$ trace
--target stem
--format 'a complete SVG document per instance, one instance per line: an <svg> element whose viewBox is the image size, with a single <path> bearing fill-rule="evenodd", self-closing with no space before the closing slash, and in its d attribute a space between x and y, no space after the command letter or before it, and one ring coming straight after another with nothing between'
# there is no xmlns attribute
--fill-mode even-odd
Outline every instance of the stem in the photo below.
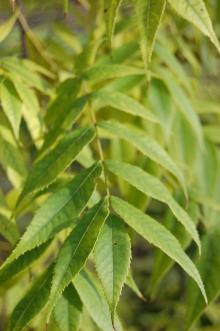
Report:
<svg viewBox="0 0 220 331"><path fill-rule="evenodd" d="M99 155L99 157L103 167L104 180L107 197L110 198L110 193L108 185L107 174L104 159L104 155L102 147L101 140L98 133L97 123L97 119L94 111L92 107L91 101L89 99L89 111L92 123L93 123L95 130L96 142Z"/></svg>

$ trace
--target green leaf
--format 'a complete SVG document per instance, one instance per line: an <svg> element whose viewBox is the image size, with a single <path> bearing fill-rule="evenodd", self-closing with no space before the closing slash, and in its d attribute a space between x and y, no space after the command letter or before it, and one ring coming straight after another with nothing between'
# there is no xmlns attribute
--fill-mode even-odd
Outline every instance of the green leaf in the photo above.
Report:
<svg viewBox="0 0 220 331"><path fill-rule="evenodd" d="M177 203L168 190L157 178L151 175L144 171L140 168L129 164L117 161L110 160L106 162L108 168L112 172L117 176L122 178L130 184L145 194L168 205L179 222L184 226L186 230L198 245L199 251L201 248L199 237L195 225L189 216L181 206Z"/></svg>
<svg viewBox="0 0 220 331"><path fill-rule="evenodd" d="M105 298L101 287L94 276L90 273L84 271L80 271L82 272L75 278L73 282L80 297L84 305L92 318L101 330L106 331L114 331L112 324L111 317L108 304Z"/></svg>
<svg viewBox="0 0 220 331"><path fill-rule="evenodd" d="M128 124L124 124L116 122L110 121L103 121L98 125L111 133L115 134L116 136L125 140L132 144L140 151L154 161L169 171L178 179L182 186L186 195L186 189L183 176L181 172L175 163L170 157L166 151L158 144L156 140L145 134L145 132L140 130L135 127Z"/></svg>
<svg viewBox="0 0 220 331"><path fill-rule="evenodd" d="M96 82L108 79L112 79L120 77L124 77L138 75L143 75L145 74L144 70L140 68L136 68L131 66L119 64L109 64L104 65L94 66L84 72L83 78L90 81Z"/></svg>
<svg viewBox="0 0 220 331"><path fill-rule="evenodd" d="M51 318L48 329L50 331L78 331L80 324L80 318L82 311L82 303L78 294L72 283L64 291L53 310Z"/></svg>
<svg viewBox="0 0 220 331"><path fill-rule="evenodd" d="M80 271L85 265L86 261L93 249L99 234L101 228L105 220L108 215L108 198L104 198L106 199L102 200L90 209L82 218L77 224L65 241L59 252L57 259L55 263L54 272L49 302L49 313L56 303L63 290Z"/></svg>
<svg viewBox="0 0 220 331"><path fill-rule="evenodd" d="M24 104L22 108L22 113L34 142L36 142L36 146L39 146L39 138L41 137L42 131L39 115L40 108L38 100L33 90L27 86L21 81L17 80L12 77L12 80L16 90L21 100L22 100Z"/></svg>
<svg viewBox="0 0 220 331"><path fill-rule="evenodd" d="M96 163L91 167L83 171L65 186L49 197L47 201L40 207L15 249L5 262L0 269L2 268L16 259L21 255L45 242L64 228L73 225L79 215L83 210L88 202L95 188L96 179L100 176L102 168L101 163Z"/></svg>
<svg viewBox="0 0 220 331"><path fill-rule="evenodd" d="M214 227L207 232L202 241L202 254L200 259L198 262L198 268L204 281L206 287L206 291L209 303L213 302L220 294L220 286L219 282L220 274L220 244L219 246L220 238L220 234L219 227ZM187 308L186 325L185 330L188 330L192 324L202 313L206 307L205 303L204 303L200 294L197 290L194 285L190 283L187 293Z"/></svg>
<svg viewBox="0 0 220 331"><path fill-rule="evenodd" d="M110 47L111 47L112 39L114 33L115 25L119 8L122 0L104 0L104 8L106 25L107 35L107 40Z"/></svg>
<svg viewBox="0 0 220 331"><path fill-rule="evenodd" d="M128 273L131 256L131 246L130 239L122 220L118 217L111 214L108 218L101 232L95 248L95 258L96 268L100 279L103 285L104 290L108 301L110 306L110 310L112 315L112 319L114 320L114 316L117 305L121 294L122 288L125 282Z"/></svg>
<svg viewBox="0 0 220 331"><path fill-rule="evenodd" d="M141 299L144 301L145 301L145 299L143 295L137 285L130 270L127 277L126 281L126 285Z"/></svg>
<svg viewBox="0 0 220 331"><path fill-rule="evenodd" d="M207 302L206 292L199 273L197 269L191 260L186 254L177 240L163 225L159 223L149 216L145 214L130 204L117 197L111 197L111 204L114 210L118 215L124 219L126 223L130 226L139 234L143 237L150 243L154 245L159 248L171 258L177 262L185 271L187 273L192 277L199 287L203 295L206 302Z"/></svg>
<svg viewBox="0 0 220 331"><path fill-rule="evenodd" d="M6 218L5 216L1 215L0 216L0 234L4 237L13 245L18 241L19 237L19 235L16 224L11 221L11 220Z"/></svg>
<svg viewBox="0 0 220 331"><path fill-rule="evenodd" d="M10 318L8 326L6 331L19 331L23 330L32 319L40 312L47 302L49 295L52 276L52 270L53 264L37 279L33 285L25 295L19 302L14 309Z"/></svg>
<svg viewBox="0 0 220 331"><path fill-rule="evenodd" d="M60 84L57 90L57 95L54 100L50 103L45 117L45 121L48 126L52 126L57 122L60 117L60 116L64 116L63 113L65 113L69 111L69 109L72 109L73 104L80 90L82 82L80 79L76 78L69 78Z"/></svg>
<svg viewBox="0 0 220 331"><path fill-rule="evenodd" d="M19 129L21 120L22 108L22 103L11 81L4 79L0 86L0 97L3 110L5 113L10 123L16 138L18 138L19 134Z"/></svg>
<svg viewBox="0 0 220 331"><path fill-rule="evenodd" d="M154 259L153 270L149 287L151 297L155 297L157 293L158 287L161 281L173 265L173 261L159 249L155 254ZM185 250L191 242L191 239L188 234L184 230L181 224L177 223L173 215L170 210L168 210L163 223L170 232L172 232L179 241L184 249ZM190 202L188 208L187 207L196 225L198 222L199 217L198 212L198 208L197 204Z"/></svg>
<svg viewBox="0 0 220 331"><path fill-rule="evenodd" d="M31 70L26 65L25 67L25 62L21 59L20 59L16 57L9 56L11 57L5 57L2 61L2 66L14 79L18 79L22 81L30 87L36 88L38 90L44 94L48 94L48 85L46 81L37 73Z"/></svg>
<svg viewBox="0 0 220 331"><path fill-rule="evenodd" d="M0 42L1 42L6 38L13 28L16 21L16 15L14 15L2 24L0 26Z"/></svg>
<svg viewBox="0 0 220 331"><path fill-rule="evenodd" d="M47 242L32 250L27 252L24 254L20 256L15 260L9 264L5 265L0 271L0 284L1 284L7 281L18 274L25 269L34 262L43 254L50 244L51 240Z"/></svg>
<svg viewBox="0 0 220 331"><path fill-rule="evenodd" d="M204 34L209 37L220 53L220 45L212 26L212 23L207 10L205 4L203 0L168 0L172 7L176 10L178 14L193 24Z"/></svg>
<svg viewBox="0 0 220 331"><path fill-rule="evenodd" d="M55 148L50 151L33 165L32 169L25 182L23 190L19 198L17 205L18 206L27 194L34 193L48 186L56 179L59 174L67 168L82 149L86 145L93 139L95 135L95 131L93 127L87 127L89 128L77 129L70 133L65 135L64 137Z"/></svg>
<svg viewBox="0 0 220 331"><path fill-rule="evenodd" d="M84 110L88 100L88 96L84 96L77 99L70 103L68 107L66 106L64 111L63 109L63 105L62 108L63 112L57 115L56 113L56 120L53 124L46 137L43 145L40 151L40 155L49 147L54 143L56 142L58 138L62 135L64 130L71 128L72 126Z"/></svg>
<svg viewBox="0 0 220 331"><path fill-rule="evenodd" d="M149 111L151 110L149 110L140 104L139 102L132 98L122 93L114 91L110 91L102 89L103 90L96 91L92 93L92 97L94 100L94 108L97 109L108 106L115 108L132 115L141 117L145 119L153 122L157 122L158 121L154 114Z"/></svg>
<svg viewBox="0 0 220 331"><path fill-rule="evenodd" d="M2 112L0 112L0 162L5 170L9 179L15 188L20 188L27 173L24 156L16 141L14 136L11 131L10 127L6 118Z"/></svg>
<svg viewBox="0 0 220 331"><path fill-rule="evenodd" d="M136 20L140 35L140 44L143 58L146 65L150 63L155 41L161 22L165 10L166 4L166 0L136 0L135 3Z"/></svg>

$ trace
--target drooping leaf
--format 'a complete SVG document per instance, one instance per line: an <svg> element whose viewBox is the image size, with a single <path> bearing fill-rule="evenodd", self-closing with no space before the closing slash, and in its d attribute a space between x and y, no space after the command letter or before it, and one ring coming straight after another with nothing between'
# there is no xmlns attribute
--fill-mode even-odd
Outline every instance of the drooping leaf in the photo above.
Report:
<svg viewBox="0 0 220 331"><path fill-rule="evenodd" d="M220 286L219 282L220 274L220 244L219 246L220 238L220 234L219 227L215 227L210 229L204 237L202 241L202 254L200 259L198 262L198 268L205 284L206 290L207 295L209 303L213 302L220 294ZM205 310L206 306L202 299L200 293L194 285L190 283L187 293L187 312L185 330L188 330L193 323L202 313Z"/></svg>
<svg viewBox="0 0 220 331"><path fill-rule="evenodd" d="M52 270L53 264L39 277L25 295L18 303L14 309L11 315L7 329L7 331L20 331L24 329L27 325L41 310L46 304L49 297L51 281L52 277Z"/></svg>
<svg viewBox="0 0 220 331"><path fill-rule="evenodd" d="M162 183L160 180L144 171L140 168L136 166L131 165L127 163L116 161L110 160L106 162L107 166L111 172L118 176L122 178L130 184L135 187L146 195L165 203L168 205L179 222L184 226L186 230L194 240L197 244L200 251L200 240L195 225L188 214L185 211L176 201L172 196L168 190Z"/></svg>
<svg viewBox="0 0 220 331"><path fill-rule="evenodd" d="M94 66L85 71L83 77L88 80L94 82L102 81L103 80L129 76L140 75L144 75L145 73L143 69L141 68L137 68L130 66L122 64L105 64L107 65Z"/></svg>
<svg viewBox="0 0 220 331"><path fill-rule="evenodd" d="M36 192L44 188L53 182L60 173L61 172L66 169L85 145L86 145L95 137L95 132L93 127L87 127L89 128L77 129L75 130L64 137L55 148L50 151L33 165L32 169L25 182L23 190L19 198L17 205L23 200L26 195Z"/></svg>
<svg viewBox="0 0 220 331"><path fill-rule="evenodd" d="M92 97L93 100L94 98L94 108L97 109L108 106L112 107L132 115L141 117L145 119L153 122L157 122L158 121L154 114L152 113L138 102L134 99L120 92L114 91L103 90L105 89L93 92Z"/></svg>
<svg viewBox="0 0 220 331"><path fill-rule="evenodd" d="M4 237L13 245L18 241L19 237L18 229L17 228L16 224L11 221L11 220L6 218L5 216L1 215L0 216L0 234Z"/></svg>
<svg viewBox="0 0 220 331"><path fill-rule="evenodd" d="M2 61L2 66L14 79L18 79L22 81L30 87L36 88L38 90L42 93L44 94L48 94L48 85L47 83L38 73L31 70L26 66L22 59L17 58L12 56L10 57L5 57Z"/></svg>
<svg viewBox="0 0 220 331"><path fill-rule="evenodd" d="M83 270L74 280L74 284L79 295L84 305L89 313L91 317L99 327L102 331L114 331L111 320L111 316L108 304L105 298L104 294L100 285L94 276L90 273Z"/></svg>
<svg viewBox="0 0 220 331"><path fill-rule="evenodd" d="M51 240L47 242L20 256L15 260L9 264L5 265L0 271L0 284L1 284L7 281L21 272L34 262L43 254L50 244Z"/></svg>
<svg viewBox="0 0 220 331"><path fill-rule="evenodd" d="M111 44L116 22L118 11L119 8L122 0L105 0L104 3L104 8L106 25L107 35L107 40L110 47L111 47Z"/></svg>
<svg viewBox="0 0 220 331"><path fill-rule="evenodd" d="M178 179L186 193L185 183L184 182L184 178L181 172L178 167L165 150L158 144L156 140L147 135L142 131L128 124L123 124L118 122L108 121L102 121L99 126L132 144L139 150L154 161L169 171Z"/></svg>
<svg viewBox="0 0 220 331"><path fill-rule="evenodd" d="M111 204L116 213L125 220L125 222L148 241L160 249L179 264L194 280L197 284L201 291L205 300L207 300L205 289L199 273L197 269L189 257L185 253L177 239L161 224L149 216L145 214L132 205L117 197L111 197Z"/></svg>
<svg viewBox="0 0 220 331"><path fill-rule="evenodd" d="M66 286L71 282L84 266L86 261L93 249L98 237L100 231L103 224L104 224L105 220L108 215L108 197L98 203L87 212L77 224L65 241L59 252L57 259L55 263L54 272L52 283L51 292L49 301L49 305L50 309L54 307L60 295Z"/></svg>
<svg viewBox="0 0 220 331"><path fill-rule="evenodd" d="M0 269L13 261L26 252L40 245L48 240L64 228L73 225L76 219L85 207L93 192L94 191L96 179L100 176L102 168L101 163L96 163L91 167L83 171L65 186L49 197L47 201L40 207L15 249L5 262Z"/></svg>
<svg viewBox="0 0 220 331"><path fill-rule="evenodd" d="M16 15L14 15L11 17L6 21L2 24L0 26L0 42L2 42L9 34L13 28L16 21Z"/></svg>
<svg viewBox="0 0 220 331"><path fill-rule="evenodd" d="M150 63L153 50L155 41L165 9L166 4L166 0L137 0L134 2L135 4L136 20L140 35L140 43L143 59L146 65Z"/></svg>
<svg viewBox="0 0 220 331"><path fill-rule="evenodd" d="M204 0L181 0L177 1L173 0L168 0L172 7L176 10L178 14L193 24L204 34L209 37L220 53L220 45L212 26L212 23L207 10Z"/></svg>
<svg viewBox="0 0 220 331"><path fill-rule="evenodd" d="M174 261L171 259L160 250L158 250L155 255L154 258L153 270L149 287L151 297L155 297L160 283L163 278L167 273L173 265ZM179 241L184 249L185 250L191 242L190 236L188 235L180 224L176 222L174 215L168 210L163 224L165 225L168 230L172 232ZM198 222L198 208L197 204L190 202L188 208L187 208L193 220L196 225Z"/></svg>
<svg viewBox="0 0 220 331"><path fill-rule="evenodd" d="M129 271L126 281L126 285L141 299L145 301L145 299L143 295L137 285L135 281L131 272L132 271Z"/></svg>
<svg viewBox="0 0 220 331"><path fill-rule="evenodd" d="M18 138L19 134L19 129L21 120L22 108L22 103L11 81L6 79L1 83L0 88L0 99L2 106L3 110L5 113L10 123L16 138Z"/></svg>
<svg viewBox="0 0 220 331"><path fill-rule="evenodd" d="M72 283L64 290L64 291L53 310L49 324L48 331L79 331L81 312L82 314L82 303L78 294Z"/></svg>
<svg viewBox="0 0 220 331"><path fill-rule="evenodd" d="M110 310L112 315L112 319L114 320L114 316L118 301L124 284L128 273L131 256L131 248L130 239L122 220L118 217L112 214L108 218L101 232L95 248L95 258L96 268L100 279L103 285L104 290L110 306Z"/></svg>

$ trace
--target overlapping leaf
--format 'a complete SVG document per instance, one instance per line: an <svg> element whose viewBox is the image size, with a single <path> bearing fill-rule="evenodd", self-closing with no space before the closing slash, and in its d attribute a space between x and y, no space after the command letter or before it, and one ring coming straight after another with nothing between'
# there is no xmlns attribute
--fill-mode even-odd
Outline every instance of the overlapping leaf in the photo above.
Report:
<svg viewBox="0 0 220 331"><path fill-rule="evenodd" d="M135 4L136 20L140 35L140 44L143 57L145 64L148 65L151 59L155 41L157 34L165 9L166 4L166 0L137 0L133 3Z"/></svg>
<svg viewBox="0 0 220 331"><path fill-rule="evenodd" d="M65 289L53 310L49 324L48 331L79 331L81 312L82 314L82 303L76 290L71 282L70 285Z"/></svg>
<svg viewBox="0 0 220 331"><path fill-rule="evenodd" d="M71 282L80 271L83 267L88 257L92 251L96 242L101 228L104 223L106 218L108 215L108 199L106 198L98 203L87 212L77 224L65 241L62 247L59 252L55 265L50 297L49 301L49 305L50 309L56 304L57 300L65 287Z"/></svg>
<svg viewBox="0 0 220 331"><path fill-rule="evenodd" d="M53 182L59 174L61 172L70 165L70 164L81 150L86 145L93 139L95 135L95 131L93 127L87 127L89 128L77 129L75 130L64 137L55 148L50 151L44 156L34 164L30 173L25 182L23 190L19 198L18 204L22 201L25 196L31 193L36 192L44 188Z"/></svg>
<svg viewBox="0 0 220 331"><path fill-rule="evenodd" d="M50 266L35 282L33 285L25 295L18 303L14 309L11 315L7 329L7 331L19 331L24 329L28 324L41 310L46 304L49 297L53 266Z"/></svg>
<svg viewBox="0 0 220 331"><path fill-rule="evenodd" d="M212 23L207 10L206 7L204 0L181 0L177 1L173 0L168 0L168 1L171 5L178 13L181 16L193 24L203 33L210 38L210 39L216 47L220 53L220 45L212 26Z"/></svg>
<svg viewBox="0 0 220 331"><path fill-rule="evenodd" d="M169 256L181 266L194 280L197 284L200 289L206 302L207 300L205 289L199 273L197 269L193 263L184 251L177 240L163 225L159 223L149 216L145 214L130 204L121 199L116 197L111 197L111 203L113 208L117 214L125 220L125 222L148 241L160 249Z"/></svg>
<svg viewBox="0 0 220 331"><path fill-rule="evenodd" d="M104 90L105 89L94 92L93 91L92 98L94 101L94 107L97 109L108 106L115 108L132 115L141 117L145 119L153 122L157 122L157 118L146 108L141 104L134 99L120 92Z"/></svg>
<svg viewBox="0 0 220 331"><path fill-rule="evenodd" d="M76 219L85 207L94 190L96 179L100 176L102 168L100 163L96 163L91 167L83 171L65 186L49 197L47 201L40 207L15 249L5 262L1 267L2 268L16 259L21 255L45 242L52 237L58 232L64 228L73 225Z"/></svg>
<svg viewBox="0 0 220 331"><path fill-rule="evenodd" d="M84 305L89 313L91 317L99 327L102 331L115 331L112 325L111 316L108 304L105 298L104 294L100 285L92 274L83 270L75 279L73 283Z"/></svg>
<svg viewBox="0 0 220 331"><path fill-rule="evenodd" d="M28 251L24 254L18 257L19 258L10 263L4 266L0 271L0 284L4 283L3 284L14 276L16 276L25 269L38 259L45 251L48 247L50 245L51 241L47 241L49 242L44 243L38 247L37 247L30 251Z"/></svg>
<svg viewBox="0 0 220 331"><path fill-rule="evenodd" d="M19 134L19 129L21 120L22 108L22 103L11 81L7 79L6 79L1 82L0 89L0 99L2 106L3 109L13 129L16 138L18 138Z"/></svg>
<svg viewBox="0 0 220 331"><path fill-rule="evenodd" d="M106 18L106 22L107 38L108 42L111 48L111 44L113 33L114 33L115 25L117 17L118 10L122 0L105 0L104 3L105 8L104 9L105 14Z"/></svg>
<svg viewBox="0 0 220 331"><path fill-rule="evenodd" d="M99 126L132 144L139 150L154 161L162 166L169 171L178 179L186 193L186 190L183 176L181 172L178 167L165 150L158 144L156 140L147 135L142 131L128 124L124 124L116 122L110 121L104 121L100 123L99 122Z"/></svg>
<svg viewBox="0 0 220 331"><path fill-rule="evenodd" d="M131 165L127 163L116 161L110 160L106 162L106 163L110 171L116 175L122 178L136 188L145 194L153 198L163 202L168 205L179 222L184 226L186 230L191 236L197 244L200 251L200 242L198 234L195 225L189 216L181 206L177 203L168 190L157 178L151 175L144 171L140 168L136 166Z"/></svg>
<svg viewBox="0 0 220 331"><path fill-rule="evenodd" d="M108 218L101 232L95 248L95 261L98 274L102 282L106 296L108 300L113 318L114 319L115 310L121 293L122 288L125 282L128 273L131 255L131 250L130 239L127 233L124 225L122 220L118 217L111 214Z"/></svg>

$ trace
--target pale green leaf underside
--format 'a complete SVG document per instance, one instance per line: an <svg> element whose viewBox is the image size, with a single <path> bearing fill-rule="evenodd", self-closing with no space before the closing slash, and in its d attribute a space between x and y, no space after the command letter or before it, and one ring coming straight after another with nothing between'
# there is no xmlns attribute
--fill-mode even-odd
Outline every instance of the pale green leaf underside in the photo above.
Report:
<svg viewBox="0 0 220 331"><path fill-rule="evenodd" d="M144 154L163 167L169 171L178 179L182 186L186 195L186 189L183 176L181 172L175 163L164 149L158 144L156 140L145 134L145 132L140 130L135 127L131 126L128 124L123 124L118 122L108 121L104 121L100 123L99 122L99 126L132 144L139 150Z"/></svg>
<svg viewBox="0 0 220 331"><path fill-rule="evenodd" d="M101 330L106 331L114 331L112 324L110 310L101 287L94 276L92 274L85 271L83 271L75 278L74 282L73 282L80 297L84 305L92 318Z"/></svg>
<svg viewBox="0 0 220 331"><path fill-rule="evenodd" d="M1 268L16 259L27 251L32 249L38 246L52 237L58 232L64 228L74 224L75 220L85 207L95 188L96 179L100 176L102 168L100 163L96 163L91 167L83 171L64 187L60 189L55 193L49 197L47 201L40 207L18 244L12 253L1 267Z"/></svg>
<svg viewBox="0 0 220 331"><path fill-rule="evenodd" d="M94 100L93 105L94 103L94 108L97 109L108 106L112 107L129 114L136 116L138 116L149 121L155 122L159 122L158 121L154 114L149 111L151 110L149 110L137 101L129 96L120 92L115 91L111 91L105 90L104 89L92 93L92 100Z"/></svg>
<svg viewBox="0 0 220 331"><path fill-rule="evenodd" d="M166 4L166 0L135 0L135 6L136 20L140 35L140 44L143 58L146 65L151 61L151 58L157 33L164 13Z"/></svg>
<svg viewBox="0 0 220 331"><path fill-rule="evenodd" d="M77 292L76 291L72 283L64 290L61 296L53 310L49 324L48 331L79 331L81 312L82 314L82 303Z"/></svg>
<svg viewBox="0 0 220 331"><path fill-rule="evenodd" d="M125 222L148 241L160 249L179 264L195 281L199 287L206 301L207 301L206 293L199 273L197 269L189 257L185 253L180 244L174 236L163 225L159 223L149 216L145 214L130 204L121 199L117 197L111 197L111 204L116 213L125 220Z"/></svg>
<svg viewBox="0 0 220 331"><path fill-rule="evenodd" d="M184 226L186 230L198 245L199 251L201 246L199 237L195 225L188 214L185 211L176 201L172 196L168 190L163 184L160 180L144 171L140 168L127 163L116 161L110 160L106 162L107 166L111 172L118 176L122 178L130 184L148 196L167 204L174 214L179 222Z"/></svg>
<svg viewBox="0 0 220 331"><path fill-rule="evenodd" d="M207 10L205 4L203 0L168 0L168 1L171 5L178 13L180 15L191 23L195 25L202 33L209 37L220 53L220 45L212 26L212 23Z"/></svg>
<svg viewBox="0 0 220 331"><path fill-rule="evenodd" d="M64 137L55 148L50 151L38 161L34 164L30 173L27 178L22 192L18 201L18 205L24 199L26 195L35 192L44 188L53 182L60 173L66 169L82 149L86 145L94 138L95 132L93 127L87 127L89 128L77 129L75 130Z"/></svg>
<svg viewBox="0 0 220 331"><path fill-rule="evenodd" d="M52 278L52 266L50 266L35 282L31 288L19 302L14 309L11 315L8 326L7 331L20 331L24 329L28 324L40 311L46 304L49 297L51 280Z"/></svg>
<svg viewBox="0 0 220 331"><path fill-rule="evenodd" d="M93 249L99 234L101 228L105 220L108 215L108 198L102 200L88 211L78 222L76 226L72 231L65 241L59 252L57 259L55 263L54 272L52 283L51 292L49 301L49 305L50 309L55 305L57 300L64 289L71 281L80 271L83 267L88 257Z"/></svg>
<svg viewBox="0 0 220 331"><path fill-rule="evenodd" d="M131 248L130 239L123 222L120 218L116 216L111 214L103 227L96 245L95 250L95 259L96 267L98 274L103 286L107 299L109 303L111 312L114 320L114 315L117 304L119 300L120 295L128 273L131 256Z"/></svg>

